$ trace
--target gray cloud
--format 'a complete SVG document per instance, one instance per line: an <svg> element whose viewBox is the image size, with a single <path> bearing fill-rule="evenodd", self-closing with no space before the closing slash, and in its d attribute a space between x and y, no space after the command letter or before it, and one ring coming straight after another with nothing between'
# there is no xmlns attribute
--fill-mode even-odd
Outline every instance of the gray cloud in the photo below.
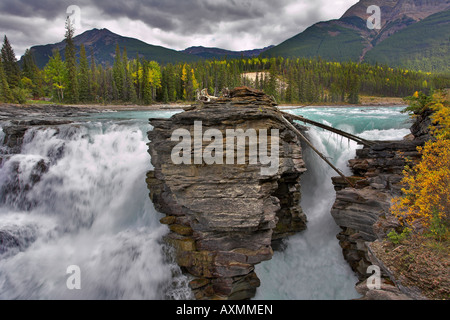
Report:
<svg viewBox="0 0 450 320"><path fill-rule="evenodd" d="M235 22L264 17L266 10L272 10L283 4L285 0L278 1L275 6L275 2L250 0L243 1L225 0L198 0L186 1L168 0L162 1L146 0L144 1L137 1L119 2L112 4L108 1L103 1L105 5L101 7L106 17L116 18L125 16L131 19L139 20L151 27L158 28L168 31L176 31L183 34L196 33L205 33L213 29L214 26L225 22ZM96 6L100 6L99 1L96 1Z"/></svg>
<svg viewBox="0 0 450 320"><path fill-rule="evenodd" d="M40 17L52 19L58 15L62 15L65 13L65 9L75 1L67 0L58 1L50 0L37 0L33 1L27 0L16 0L12 1L8 0L0 0L0 11L2 14L15 16L20 17L26 17L31 18L36 17Z"/></svg>
<svg viewBox="0 0 450 320"><path fill-rule="evenodd" d="M7 34L17 53L22 54L27 47L38 44L45 44L61 41L64 34L64 20L66 16L66 10L69 5L77 5L81 8L83 28L78 33L93 28L105 28L122 35L135 37L152 44L167 46L176 49L182 49L194 45L214 46L235 50L251 49L279 43L295 35L314 23L339 17L352 5L359 1L354 0L222 0L131 0L118 2L107 0L65 0L61 1L49 0L0 0L0 36Z"/></svg>

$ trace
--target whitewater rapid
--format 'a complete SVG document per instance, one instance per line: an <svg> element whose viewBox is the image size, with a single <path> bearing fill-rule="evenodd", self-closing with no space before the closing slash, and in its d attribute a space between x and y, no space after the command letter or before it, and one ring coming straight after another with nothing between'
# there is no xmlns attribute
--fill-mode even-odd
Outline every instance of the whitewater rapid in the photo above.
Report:
<svg viewBox="0 0 450 320"><path fill-rule="evenodd" d="M26 132L21 154L10 157L0 168L0 231L15 240L3 245L0 251L0 299L191 299L186 278L171 258L170 249L165 246L162 237L167 234L167 228L158 223L161 215L155 211L149 197L145 180L146 172L151 169L150 158L148 154L146 132L151 128L143 122L126 121L121 123L94 121L45 129L31 129ZM79 266L81 273L81 290L68 290L66 283L68 277L67 268L73 265ZM39 181L35 182L37 171L43 165L48 168L40 173Z"/></svg>
<svg viewBox="0 0 450 320"><path fill-rule="evenodd" d="M357 278L344 258L336 236L341 231L334 221L330 213L336 194L331 179L338 174L304 144L303 155L308 170L301 178L302 192L301 206L308 218L307 230L289 238L284 241L285 250L274 253L273 259L256 266L256 272L261 281L261 286L257 292L255 300L344 300L361 298L355 289ZM400 112L403 108L374 108L369 110L356 108L311 108L309 109L289 110L291 112L356 135L369 140L400 140L410 133L408 117ZM310 127L307 136L316 148L330 160L343 174L352 175L347 165L348 160L355 158L357 149L363 147L333 133Z"/></svg>

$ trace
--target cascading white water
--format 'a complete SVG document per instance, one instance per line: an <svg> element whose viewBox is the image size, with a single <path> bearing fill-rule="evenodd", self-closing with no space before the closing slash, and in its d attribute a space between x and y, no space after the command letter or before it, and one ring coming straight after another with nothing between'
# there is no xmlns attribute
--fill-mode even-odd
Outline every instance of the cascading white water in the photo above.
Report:
<svg viewBox="0 0 450 320"><path fill-rule="evenodd" d="M145 123L129 122L123 124L108 122L90 122L45 129L29 129L25 136L21 154L12 156L0 167L0 229L4 239L0 253L0 299L190 299L187 281L171 258L162 240L168 229L159 223L161 215L155 211L148 195L145 176L151 165L147 149L146 131L150 128ZM80 266L81 273L81 290L68 290L66 283L68 277L67 268L72 265Z"/></svg>
<svg viewBox="0 0 450 320"><path fill-rule="evenodd" d="M3 148L4 150L3 143L5 136L5 132L4 134L3 129L0 125L0 153L3 153Z"/></svg>
<svg viewBox="0 0 450 320"><path fill-rule="evenodd" d="M304 175L301 180L302 190L302 198L301 205L308 218L307 230L285 241L286 248L282 251L275 252L273 259L256 267L256 272L259 276L262 284L255 299L291 299L295 300L330 299L351 299L359 297L354 289L357 279L343 258L336 236L339 232L339 228L331 218L330 210L335 198L335 192L331 182L331 177L337 174L310 149L305 146L303 152L308 171ZM311 142L324 154L329 156L334 150L339 148L336 137L330 137L328 133L321 132L311 128L308 137ZM342 169L342 163L347 159L355 156L356 145L352 144L338 161L337 166Z"/></svg>
<svg viewBox="0 0 450 320"><path fill-rule="evenodd" d="M336 236L340 230L331 216L330 210L335 200L335 192L331 179L336 173L308 147L304 146L304 157L308 170L301 178L302 194L301 206L308 218L308 229L286 240L284 251L275 252L273 259L256 266L256 272L262 281L255 300L343 300L360 298L354 287L358 280L344 259ZM372 110L322 108L320 109L305 109L292 111L296 114L301 114L313 120L322 122L369 140L400 140L409 133L407 117L399 112L402 108L380 108ZM355 156L358 145L354 142L320 129L310 128L308 138L319 151L324 154L345 174L350 174L347 162Z"/></svg>

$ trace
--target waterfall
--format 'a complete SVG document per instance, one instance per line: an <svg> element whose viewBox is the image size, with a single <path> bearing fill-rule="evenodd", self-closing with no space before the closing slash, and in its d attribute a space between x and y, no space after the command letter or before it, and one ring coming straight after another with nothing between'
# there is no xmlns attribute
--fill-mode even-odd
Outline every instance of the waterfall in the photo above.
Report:
<svg viewBox="0 0 450 320"><path fill-rule="evenodd" d="M29 129L25 135L21 153L7 157L0 169L0 299L184 299L191 298L186 277L181 274L162 238L168 230L158 222L162 215L155 211L148 195L145 176L151 165L147 149L146 131L150 128L143 122L87 122L50 128ZM66 283L68 277L67 268L72 265L80 266L81 274L81 290L68 290Z"/></svg>
<svg viewBox="0 0 450 320"><path fill-rule="evenodd" d="M262 284L255 299L292 300L307 300L318 299L322 300L351 299L359 297L354 287L358 280L354 275L342 255L341 249L336 238L339 231L330 214L330 210L335 199L335 192L331 182L331 177L336 176L336 172L332 169L309 148L304 145L303 154L308 170L301 178L302 194L301 206L308 218L308 229L301 233L290 238L285 241L285 250L275 252L273 259L258 266L256 272L260 278ZM332 159L335 164L344 172L348 174L348 169L344 167L346 160L355 156L357 144L351 141L349 148L346 140L342 145L345 151L341 153L340 138L333 134L311 128L308 134L308 138L319 151Z"/></svg>
<svg viewBox="0 0 450 320"><path fill-rule="evenodd" d="M27 130L20 154L5 155L9 150L3 143L5 134L0 125L0 158L0 299L192 299L187 278L173 260L173 254L163 239L169 230L158 222L162 215L156 212L149 198L145 177L147 171L151 169L146 133L150 128L146 120L161 113L112 113L107 117L101 114L77 123L44 128L32 128ZM344 260L336 236L339 230L329 212L336 196L330 179L337 174L305 146L304 155L308 171L302 178L302 198L301 205L309 220L307 230L286 240L284 251L275 252L273 259L257 266L256 271L262 282L255 299L350 299L359 297L353 286L358 281ZM381 108L361 111L357 108L321 108L296 111L309 118L358 135L365 139L396 140L409 133L406 115L401 115L398 108ZM344 172L348 174L347 161L355 156L357 145L333 134L311 128L308 135L313 144ZM66 283L68 277L67 268L73 265L79 266L81 271L81 290L68 290ZM168 111L161 116L170 117L174 112Z"/></svg>
<svg viewBox="0 0 450 320"><path fill-rule="evenodd" d="M354 287L358 280L343 257L342 251L335 236L341 231L331 216L330 211L335 199L335 191L330 178L338 175L307 146L303 146L304 159L308 170L302 177L302 197L300 205L308 218L308 229L286 240L284 244L285 249L274 253L273 259L257 266L256 271L261 281L255 300L342 300L360 298ZM407 117L399 113L400 108L380 108L370 111L353 108L323 108L294 111L314 120L327 124L369 140L399 140L409 133ZM335 134L310 127L308 137L315 147L346 175L351 174L347 166L348 160L355 157L357 148L363 147Z"/></svg>

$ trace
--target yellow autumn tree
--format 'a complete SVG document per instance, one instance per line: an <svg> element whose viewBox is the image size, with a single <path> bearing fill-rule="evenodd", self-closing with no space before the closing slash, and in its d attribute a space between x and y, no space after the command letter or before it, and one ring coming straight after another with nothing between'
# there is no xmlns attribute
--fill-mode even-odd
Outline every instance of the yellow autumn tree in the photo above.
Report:
<svg viewBox="0 0 450 320"><path fill-rule="evenodd" d="M420 161L416 165L405 167L403 183L404 185L402 197L395 199L392 211L404 224L411 226L419 223L426 228L430 228L431 224L436 224L436 221L448 230L450 219L450 106L445 94L441 92L434 95L429 99L430 103L426 107L435 111L432 117L432 125L430 128L433 138L418 149L422 156ZM413 98L419 99L419 95L415 94Z"/></svg>
<svg viewBox="0 0 450 320"><path fill-rule="evenodd" d="M199 89L199 84L197 80L196 79L194 69L191 69L192 79L192 87L193 91L197 91L195 90Z"/></svg>

